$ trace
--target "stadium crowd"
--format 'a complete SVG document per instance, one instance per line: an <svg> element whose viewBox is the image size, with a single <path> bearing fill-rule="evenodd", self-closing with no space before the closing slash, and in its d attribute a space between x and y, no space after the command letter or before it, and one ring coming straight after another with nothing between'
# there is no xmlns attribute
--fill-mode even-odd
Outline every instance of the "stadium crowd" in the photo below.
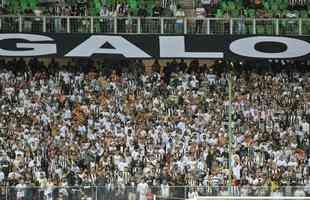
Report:
<svg viewBox="0 0 310 200"><path fill-rule="evenodd" d="M101 9L93 12L94 2L91 0L78 0L74 1L70 0L59 0L57 1L51 1L51 3L39 3L35 6L32 5L24 6L21 0L17 5L8 3L0 9L0 14L4 15L15 14L21 14L33 16L34 15L38 16L42 15L53 16L93 16L98 15L104 17L125 17L129 16L150 17L185 17L183 16L179 16L179 12L184 12L184 8L180 7L183 5L182 1L174 0L163 0L145 1L141 0L136 2L134 8L130 6L131 2L130 0L111 0L113 1L104 0L100 1ZM247 11L252 9L256 12L255 16L260 16L277 17L278 15L285 18L288 11L299 11L308 9L309 3L307 0L275 0L271 1L263 0L250 0L236 1L236 2L229 0L196 0L192 9L197 9L200 14L199 8L203 8L204 12L203 11L204 16L212 17L216 16L217 11L221 10L224 12L233 12L234 7L240 7L234 11L239 11L236 13L231 13L235 17L242 15L238 12L241 10ZM20 8L16 11L19 13L13 13L11 6L16 6ZM279 9L276 13L268 13L271 10ZM276 8L268 8L273 6L277 4ZM231 3L232 7L226 6L226 4L230 4ZM284 7L279 5L279 4L283 3ZM247 16L250 17L255 17L253 16Z"/></svg>
<svg viewBox="0 0 310 200"><path fill-rule="evenodd" d="M27 63L21 59L1 63L0 82L0 185L16 187L8 190L1 186L1 195L9 195L11 199L39 199L39 194L49 199L62 199L73 198L75 193L70 189L61 189L56 187L97 186L101 188L96 195L106 195L108 191L118 195L130 194L134 196L136 186L141 200L145 199L148 191L156 192L155 187L159 186L157 193L163 197L171 195L184 197L185 189L172 186L188 186L193 195L196 191L201 195L225 195L228 191L227 186L232 184L234 195L310 195L310 164L309 160L310 142L309 131L310 113L309 88L310 82L309 70L289 63L287 68L280 63L273 63L272 70L263 69L259 67L255 70L236 64L232 80L233 86L232 133L232 174L229 169L229 131L228 70L224 63L218 62L211 68L194 61L188 64L183 61L171 61L163 69L157 61L152 65L152 72L145 72L144 64L138 61L130 64L123 63L112 67L100 62L90 62L82 69L71 63L61 67L54 59L48 66L34 58ZM83 193L87 196L94 193L89 188ZM43 189L28 189L38 187Z"/></svg>
<svg viewBox="0 0 310 200"><path fill-rule="evenodd" d="M89 5L91 1L80 0L69 4L65 1L61 1L51 4L34 6L23 3L23 6L14 5L6 6L0 9L0 15L14 15L11 17L3 17L0 21L0 31L5 32L14 32L18 31L27 32L69 32L73 33L78 32L115 33L148 33L158 34L162 32L166 34L180 34L185 32L193 34L230 34L230 29L232 26L232 32L238 34L255 34L249 19L259 19L255 22L256 28L256 34L275 34L277 30L276 25L278 22L280 34L297 34L300 26L302 35L310 32L308 20L303 20L310 16L309 10L310 6L308 2L304 0L289 1L285 0L261 1L255 0L241 1L221 0L202 0L197 2L193 8L189 8L182 1L172 0L157 0L151 3L147 1L141 1L138 3L134 1L103 1L91 6ZM276 23L271 23L264 18L276 18L281 19ZM158 17L168 17L163 20L163 27L161 27L162 23ZM206 18L222 18L215 20L210 20L210 24ZM20 20L16 15L23 15L20 26ZM94 16L94 18L82 18L86 16ZM67 18L64 16L79 16L77 17ZM43 18L43 16L53 16L51 17ZM18 7L18 9L12 9L12 7ZM303 19L301 21L297 20L299 18ZM156 19L147 17L156 17ZM190 17L186 20L183 18ZM228 19L233 18L233 21Z"/></svg>

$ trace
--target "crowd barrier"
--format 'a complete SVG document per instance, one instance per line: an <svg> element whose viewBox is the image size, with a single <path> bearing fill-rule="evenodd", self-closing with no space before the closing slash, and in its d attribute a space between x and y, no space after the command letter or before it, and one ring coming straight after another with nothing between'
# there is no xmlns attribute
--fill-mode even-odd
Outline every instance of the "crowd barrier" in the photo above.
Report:
<svg viewBox="0 0 310 200"><path fill-rule="evenodd" d="M228 19L224 18L170 18L162 17L158 18L152 17L143 18L137 17L88 17L66 16L44 16L40 17L32 16L0 16L0 31L6 33L14 32L53 33L94 33L117 34L205 34L209 35L216 34L225 34L229 35L238 34L249 34L280 35L310 35L310 19L302 18L279 19L271 18L254 18L248 19L232 18Z"/></svg>
<svg viewBox="0 0 310 200"><path fill-rule="evenodd" d="M310 186L302 186L294 187L296 186L268 187L247 187L213 187L209 186L195 187L184 186L176 187L169 186L168 189L164 187L150 187L146 193L142 194L138 192L136 187L115 186L109 185L102 186L84 186L62 187L47 186L45 187L29 187L23 186L9 187L1 186L0 200L56 200L60 199L65 200L125 200L137 200L141 199L141 195L145 195L149 199L155 200L168 199L174 200L191 199L193 194L196 193L200 198L221 197L253 197L251 198L260 197L285 197L293 199L297 197L310 197Z"/></svg>

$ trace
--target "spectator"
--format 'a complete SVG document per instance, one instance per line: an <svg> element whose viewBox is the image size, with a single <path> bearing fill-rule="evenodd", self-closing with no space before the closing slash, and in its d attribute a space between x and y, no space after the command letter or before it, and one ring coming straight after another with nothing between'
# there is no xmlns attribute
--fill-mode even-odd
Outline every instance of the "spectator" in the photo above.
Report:
<svg viewBox="0 0 310 200"><path fill-rule="evenodd" d="M234 165L232 170L233 172L233 176L234 184L233 182L234 188L234 192L238 197L240 193L239 189L240 190L239 186L240 184L241 176L241 172L242 166L241 168L240 162L238 157L235 157L235 160Z"/></svg>
<svg viewBox="0 0 310 200"><path fill-rule="evenodd" d="M225 21L224 22L224 34L230 34L230 15L229 11L225 11L224 16Z"/></svg>
<svg viewBox="0 0 310 200"><path fill-rule="evenodd" d="M158 17L162 16L163 9L158 2L157 2L154 8L153 9L152 13L152 17Z"/></svg>
<svg viewBox="0 0 310 200"><path fill-rule="evenodd" d="M196 11L196 18L195 33L199 33L197 34L203 33L203 24L205 16L205 13L203 9L199 8L197 8Z"/></svg>
<svg viewBox="0 0 310 200"><path fill-rule="evenodd" d="M188 195L189 199L197 199L198 197L198 193L196 188L194 188L193 190L192 188L192 192L191 190Z"/></svg>
<svg viewBox="0 0 310 200"><path fill-rule="evenodd" d="M139 17L143 17L141 18L146 17L148 16L147 8L146 10L146 4L143 4L142 6L138 8L137 16Z"/></svg>
<svg viewBox="0 0 310 200"><path fill-rule="evenodd" d="M161 198L165 199L169 199L170 195L169 197L169 186L166 180L165 179L161 185Z"/></svg>
<svg viewBox="0 0 310 200"><path fill-rule="evenodd" d="M158 60L156 59L153 64L152 67L152 71L158 73L162 72L161 71L161 65L160 65Z"/></svg>
<svg viewBox="0 0 310 200"><path fill-rule="evenodd" d="M129 11L128 14L126 21L126 28L127 26L126 30L127 28L126 32L131 33L133 32L133 18L132 20L133 12L131 11Z"/></svg>
<svg viewBox="0 0 310 200"><path fill-rule="evenodd" d="M137 191L139 195L139 200L147 200L147 194L149 190L148 184L147 184L143 178L142 178L140 183L137 186Z"/></svg>
<svg viewBox="0 0 310 200"><path fill-rule="evenodd" d="M147 20L145 19L144 18L148 16L147 5L148 4L142 4L142 6L138 8L137 16L141 18L140 21L141 19L141 31L142 33L147 32L148 32Z"/></svg>
<svg viewBox="0 0 310 200"><path fill-rule="evenodd" d="M118 3L116 7L115 13L114 15L118 17L120 17L120 19L117 19L118 23L118 30L119 32L124 33L126 32L126 18L123 18L128 16L128 5L124 3Z"/></svg>
<svg viewBox="0 0 310 200"><path fill-rule="evenodd" d="M176 22L176 32L179 33L183 33L184 21L185 13L182 9L180 5L179 6L178 4L176 13L175 15L177 19Z"/></svg>
<svg viewBox="0 0 310 200"><path fill-rule="evenodd" d="M1 61L3 67L0 72L0 169L4 176L5 183L13 188L19 184L42 187L41 191L25 190L24 196L41 195L50 198L83 196L94 199L94 191L91 187L79 192L74 189L78 186L101 186L97 191L98 195L107 198L125 198L130 192L125 188L132 185L130 193L140 192L140 197L145 199L147 192L161 196L160 189L152 190L153 186L159 186L165 178L169 186L169 196L184 198L185 190L174 186L186 185L194 187L203 186L204 191L196 190L197 194L227 194L230 190L226 187L229 183L229 176L233 176L235 194L263 195L287 195L302 194L298 188L308 185L309 179L309 98L307 93L309 82L309 70L306 64L298 63L298 67L292 67L295 63L287 63L277 69L278 63L269 63L266 68L264 63L246 63L242 66L236 63L233 78L234 97L232 104L233 136L231 146L234 157L232 173L229 171L228 130L229 121L228 116L229 111L227 66L221 61L207 67L195 60L191 63L188 72L185 60L169 62L161 74L157 71L145 70L142 61L129 61L130 69L125 70L127 63L88 62L88 65L123 66L101 71L82 72L78 70L81 63L69 63L62 68L55 59L46 67L39 59L33 59L26 63L21 60L13 59L8 62ZM145 176L145 181L138 182L138 187L133 181ZM9 196L13 197L17 195L16 191L10 189ZM70 186L74 187L51 190L53 186L57 187ZM257 186L266 188L258 191ZM47 73L51 68L56 70ZM245 66L253 66L245 70Z"/></svg>
<svg viewBox="0 0 310 200"><path fill-rule="evenodd" d="M2 170L1 168L0 175L0 185L3 185L5 179L5 175L3 171Z"/></svg>
<svg viewBox="0 0 310 200"><path fill-rule="evenodd" d="M245 25L246 21L245 22L246 18L244 14L244 12L242 9L240 12L240 19L238 27L239 25L239 34L245 34L246 29Z"/></svg>
<svg viewBox="0 0 310 200"><path fill-rule="evenodd" d="M103 17L109 17L110 16L110 12L107 5L105 5L101 8L100 12L100 16Z"/></svg>
<svg viewBox="0 0 310 200"><path fill-rule="evenodd" d="M163 9L160 4L158 1L152 11L152 17L161 17L163 13ZM161 28L159 27L161 27L160 20L156 19L153 20L153 21L155 29L150 31L153 31L151 32L159 33L161 32Z"/></svg>
<svg viewBox="0 0 310 200"><path fill-rule="evenodd" d="M100 18L100 22L101 32L108 32L110 30L109 27L109 23L113 22L112 21L109 17L113 16L112 15L112 13L109 9L107 5L105 5L101 8L100 13L100 17L103 17L101 18Z"/></svg>
<svg viewBox="0 0 310 200"><path fill-rule="evenodd" d="M26 16L31 16L28 18L26 18L24 24L25 22L25 31L27 32L31 32L32 30L32 24L33 18L30 17L33 16L33 11L30 6L29 4L28 8L25 9L24 12Z"/></svg>
<svg viewBox="0 0 310 200"><path fill-rule="evenodd" d="M210 8L211 9L212 0L201 0L202 7L205 9L206 16L210 16L211 12Z"/></svg>

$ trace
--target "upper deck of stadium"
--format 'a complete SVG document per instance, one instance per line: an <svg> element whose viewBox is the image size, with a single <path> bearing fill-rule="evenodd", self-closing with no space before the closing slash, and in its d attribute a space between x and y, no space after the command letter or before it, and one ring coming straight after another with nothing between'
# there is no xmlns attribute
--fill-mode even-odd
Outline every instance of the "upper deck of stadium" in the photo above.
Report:
<svg viewBox="0 0 310 200"><path fill-rule="evenodd" d="M194 0L163 0L159 1L149 0L127 0L123 1L109 0L79 0L75 1L63 0L3 0L0 19L0 31L8 33L12 32L61 33L94 33L117 34L205 34L209 35L216 34L253 34L276 35L310 35L310 14L309 3L305 0L294 1L286 0L265 0L261 1L241 0L236 1L222 0Z"/></svg>

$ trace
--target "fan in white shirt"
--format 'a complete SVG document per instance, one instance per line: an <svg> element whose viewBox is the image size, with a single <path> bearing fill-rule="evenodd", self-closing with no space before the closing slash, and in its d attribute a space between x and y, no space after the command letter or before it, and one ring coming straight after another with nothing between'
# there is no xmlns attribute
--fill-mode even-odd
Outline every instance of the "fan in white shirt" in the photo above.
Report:
<svg viewBox="0 0 310 200"><path fill-rule="evenodd" d="M0 184L3 183L3 182L5 178L5 174L1 171L0 172Z"/></svg>
<svg viewBox="0 0 310 200"><path fill-rule="evenodd" d="M26 185L23 180L22 178L20 181L19 179L19 184L16 185L17 193L17 200L23 200L25 196L25 191Z"/></svg>
<svg viewBox="0 0 310 200"><path fill-rule="evenodd" d="M143 178L142 180L137 186L137 191L139 194L139 200L147 200L147 195L146 197L148 190L149 190L148 185Z"/></svg>

